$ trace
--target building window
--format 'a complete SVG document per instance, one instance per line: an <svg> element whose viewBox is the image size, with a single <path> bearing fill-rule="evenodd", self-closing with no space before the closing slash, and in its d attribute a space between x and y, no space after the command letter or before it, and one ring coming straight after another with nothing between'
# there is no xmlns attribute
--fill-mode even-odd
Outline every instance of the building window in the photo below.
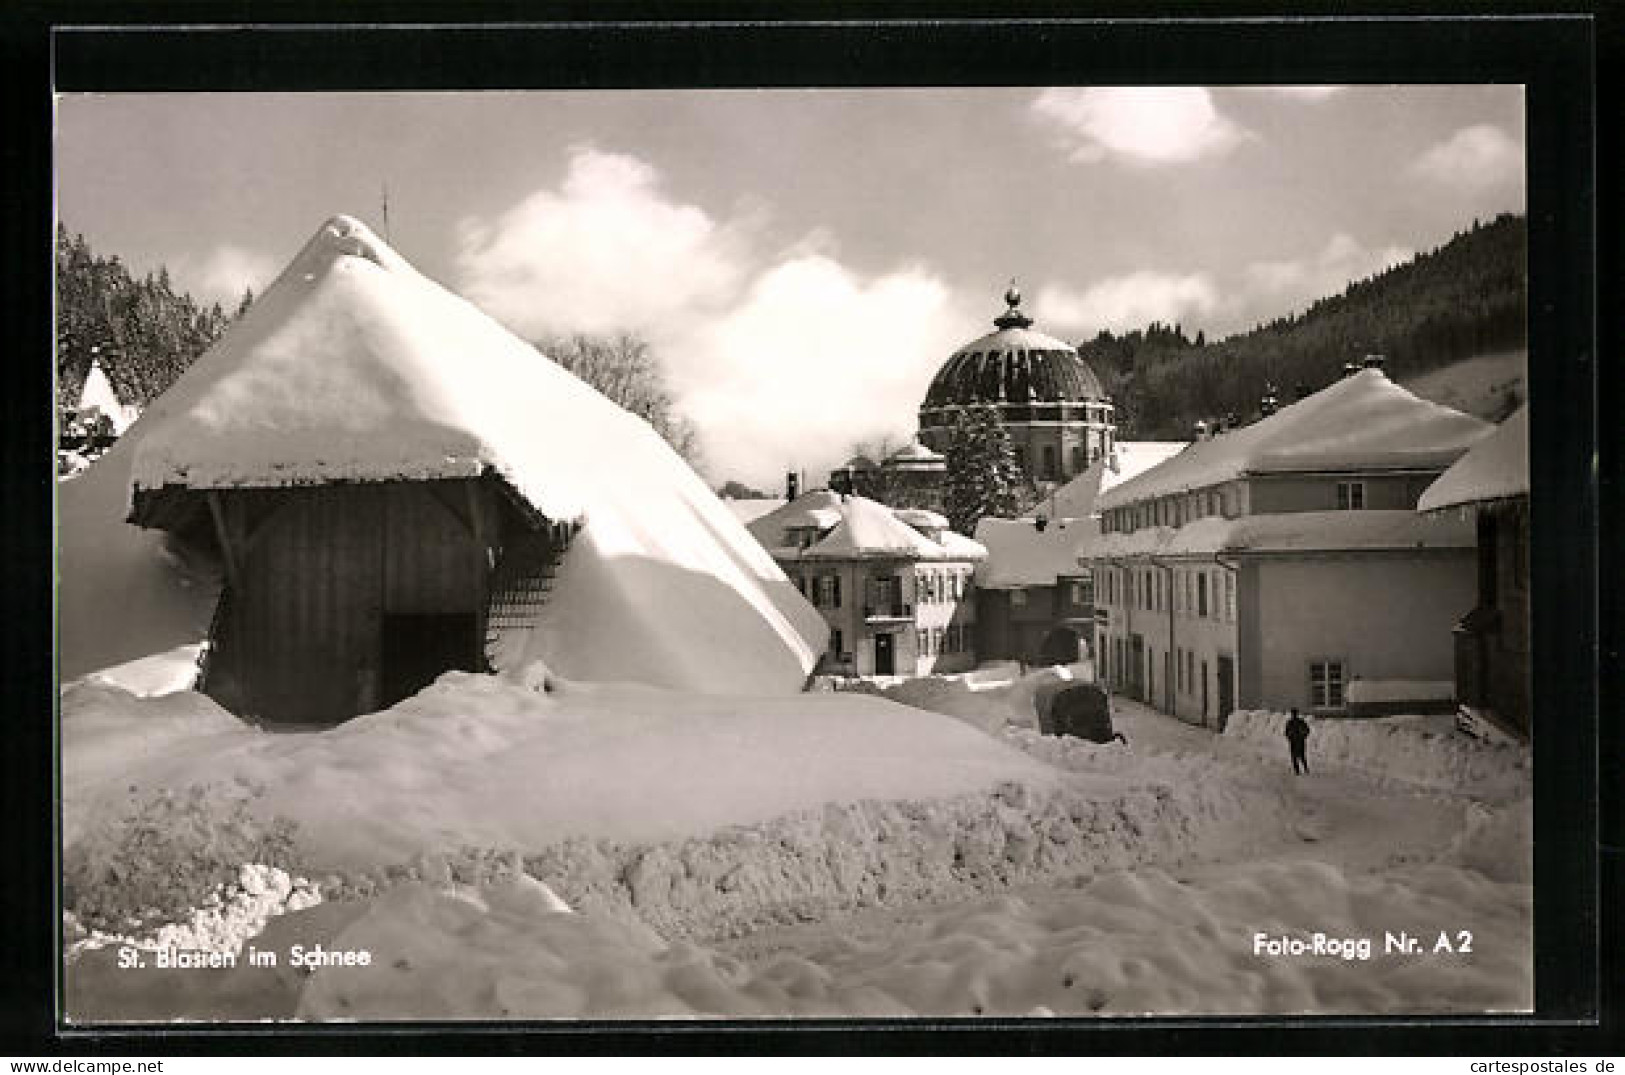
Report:
<svg viewBox="0 0 1625 1075"><path fill-rule="evenodd" d="M1051 445L1046 445L1042 447L1043 478L1054 481L1057 477L1057 452L1055 447Z"/></svg>
<svg viewBox="0 0 1625 1075"><path fill-rule="evenodd" d="M1231 623L1235 623L1235 578L1233 573L1226 571L1225 576L1225 621Z"/></svg>
<svg viewBox="0 0 1625 1075"><path fill-rule="evenodd" d="M1363 510L1365 505L1365 483L1361 481L1341 481L1336 484L1337 510Z"/></svg>
<svg viewBox="0 0 1625 1075"><path fill-rule="evenodd" d="M1194 690L1195 680L1194 651L1190 650L1186 650L1186 689L1188 693Z"/></svg>
<svg viewBox="0 0 1625 1075"><path fill-rule="evenodd" d="M838 575L823 575L817 579L818 599L817 603L820 607L841 608L840 579Z"/></svg>
<svg viewBox="0 0 1625 1075"><path fill-rule="evenodd" d="M837 660L841 659L844 649L842 631L837 628L832 630L831 641L831 646L832 650L836 656Z"/></svg>
<svg viewBox="0 0 1625 1075"><path fill-rule="evenodd" d="M1205 618L1208 614L1208 577L1205 571L1198 574L1197 579L1197 616Z"/></svg>
<svg viewBox="0 0 1625 1075"><path fill-rule="evenodd" d="M1315 708L1338 709L1344 707L1344 664L1340 661L1317 661L1310 664L1310 694L1311 706Z"/></svg>
<svg viewBox="0 0 1625 1075"><path fill-rule="evenodd" d="M1027 606L1027 594L1025 589L1019 588L1011 590L1010 599L1011 605L1017 608L1021 608Z"/></svg>

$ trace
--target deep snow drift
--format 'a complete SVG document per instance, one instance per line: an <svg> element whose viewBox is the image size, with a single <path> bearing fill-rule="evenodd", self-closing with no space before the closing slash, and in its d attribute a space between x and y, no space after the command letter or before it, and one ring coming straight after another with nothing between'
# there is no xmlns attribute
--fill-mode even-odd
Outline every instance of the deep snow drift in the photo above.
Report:
<svg viewBox="0 0 1625 1075"><path fill-rule="evenodd" d="M747 697L706 696L627 685L578 684L543 675L530 681L454 672L398 706L319 732L275 734L244 725L199 694L187 692L145 701L98 683L71 687L62 698L63 824L66 847L89 827L107 823L135 789L184 788L195 783L265 786L256 810L298 822L309 870L379 866L468 845L534 851L575 837L654 842L703 835L728 825L754 823L829 803L947 797L1017 781L1041 786L1054 775L1046 766L955 721L871 696L833 693Z"/></svg>
<svg viewBox="0 0 1625 1075"><path fill-rule="evenodd" d="M293 816L325 902L271 917L252 945L285 956L278 968L121 972L115 946L80 953L69 969L69 1011L77 1018L611 1018L900 1015L1355 1012L1364 1014L1527 1009L1531 998L1528 754L1476 743L1418 719L1318 722L1310 746L1313 777L1292 777L1274 714L1239 715L1221 737L1118 700L1116 718L1130 744L1058 739L1008 724L1057 673L1017 676L998 668L912 695L967 710L953 718L854 693L732 700L649 690L450 674L417 698L328 732L279 736L245 729L194 693L142 700L101 684L81 684L64 697L69 842L117 817L130 780L175 785L242 778L268 785L256 808ZM1252 947L1256 935L1373 939L1372 956L1261 957ZM373 966L294 970L286 953L311 946L369 951ZM1390 929L1425 938L1425 954L1383 953ZM1471 932L1470 952L1431 952L1439 933Z"/></svg>
<svg viewBox="0 0 1625 1075"><path fill-rule="evenodd" d="M651 428L548 360L480 311L420 274L358 221L337 216L323 227L241 319L172 386L89 472L61 485L61 654L64 679L203 639L208 624L201 585L184 591L156 551L157 542L124 523L133 490L230 488L500 475L534 510L556 522L582 522L523 652L501 655L503 669L540 659L571 677L749 694L798 690L827 641L825 624L727 508Z"/></svg>

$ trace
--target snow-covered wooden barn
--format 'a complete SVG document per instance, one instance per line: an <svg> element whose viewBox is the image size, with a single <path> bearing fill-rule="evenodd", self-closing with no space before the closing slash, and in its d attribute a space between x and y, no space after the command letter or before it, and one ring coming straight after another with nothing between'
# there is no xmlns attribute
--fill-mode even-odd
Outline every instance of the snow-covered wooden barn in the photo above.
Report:
<svg viewBox="0 0 1625 1075"><path fill-rule="evenodd" d="M128 522L161 532L186 560L218 561L222 586L211 620L202 689L234 711L281 723L330 723L389 705L450 670L517 669L538 660L565 678L632 681L720 694L798 690L824 646L823 622L729 511L652 429L546 359L477 309L418 273L360 223L340 216L325 224L238 324L157 402L103 465L127 468ZM70 658L76 632L101 633L64 617L62 646Z"/></svg>

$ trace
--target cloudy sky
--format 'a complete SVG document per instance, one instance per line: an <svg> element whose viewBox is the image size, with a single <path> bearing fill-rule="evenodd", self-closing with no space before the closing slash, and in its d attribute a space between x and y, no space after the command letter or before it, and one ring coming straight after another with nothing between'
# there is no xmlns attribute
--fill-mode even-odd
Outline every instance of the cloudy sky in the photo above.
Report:
<svg viewBox="0 0 1625 1075"><path fill-rule="evenodd" d="M1515 87L1447 87L865 90L61 96L58 101L57 178L60 220L139 272L166 264L178 285L212 300L263 287L329 215L349 212L383 232L380 192L388 186L390 243L422 270L526 335L635 331L653 343L702 438L708 477L776 488L787 466L819 473L842 460L857 439L912 434L915 408L937 367L958 345L988 330L1010 278L1018 279L1041 329L1071 340L1168 320L1216 338L1299 308L1348 282L1439 244L1475 218L1525 207L1523 91Z"/></svg>

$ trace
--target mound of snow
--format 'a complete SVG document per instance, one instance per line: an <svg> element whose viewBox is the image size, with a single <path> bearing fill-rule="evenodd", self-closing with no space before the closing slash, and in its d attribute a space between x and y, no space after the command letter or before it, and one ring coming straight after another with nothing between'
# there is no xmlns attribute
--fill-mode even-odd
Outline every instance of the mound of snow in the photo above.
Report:
<svg viewBox="0 0 1625 1075"><path fill-rule="evenodd" d="M285 816L299 824L299 843L310 869L334 869L406 861L418 853L468 845L536 850L572 837L643 841L699 835L835 802L934 798L981 791L1009 780L1043 784L1059 776L1054 770L957 721L871 696L837 693L732 698L548 679L545 692L496 676L449 672L424 692L384 711L320 732L273 734L242 725L195 692L144 700L105 686L86 686L65 693L62 748L65 844L127 800L130 790L237 782L266 789L253 803L256 814Z"/></svg>
<svg viewBox="0 0 1625 1075"><path fill-rule="evenodd" d="M1088 662L1046 668L1022 675L1013 662L1006 666L990 667L967 673L912 678L887 686L883 692L886 697L903 704L955 717L991 733L998 733L1007 725L1038 728L1040 712L1058 690L1074 681L1093 681L1093 666Z"/></svg>
<svg viewBox="0 0 1625 1075"><path fill-rule="evenodd" d="M1517 744L1492 744L1457 732L1452 715L1430 717L1338 718L1305 717L1312 729L1307 748L1311 767L1330 765L1354 771L1373 779L1402 781L1455 791L1477 798L1504 799L1527 792L1531 761L1527 747ZM1281 713L1243 710L1231 713L1224 735L1277 750L1284 749L1284 728L1289 716Z"/></svg>
<svg viewBox="0 0 1625 1075"><path fill-rule="evenodd" d="M326 966L307 974L241 965L226 971L145 972L140 994L106 951L81 962L68 977L70 1017L177 1018L292 1016L331 1021L1090 1015L1399 1014L1512 1012L1532 1007L1531 886L1498 884L1473 871L1435 866L1403 870L1386 877L1352 875L1324 863L1241 864L1223 872L1182 879L1156 868L1102 874L1080 888L1003 894L905 918L884 912L718 946L663 938L635 922L609 915L552 913L533 895L506 885L462 894L411 884L359 905L328 905L278 918L259 944L369 953L368 966ZM1261 956L1254 945L1256 936L1322 941L1324 954ZM1400 955L1383 951L1388 928L1418 937L1425 955ZM1434 953L1440 935L1459 945L1463 930L1471 933L1470 952Z"/></svg>

